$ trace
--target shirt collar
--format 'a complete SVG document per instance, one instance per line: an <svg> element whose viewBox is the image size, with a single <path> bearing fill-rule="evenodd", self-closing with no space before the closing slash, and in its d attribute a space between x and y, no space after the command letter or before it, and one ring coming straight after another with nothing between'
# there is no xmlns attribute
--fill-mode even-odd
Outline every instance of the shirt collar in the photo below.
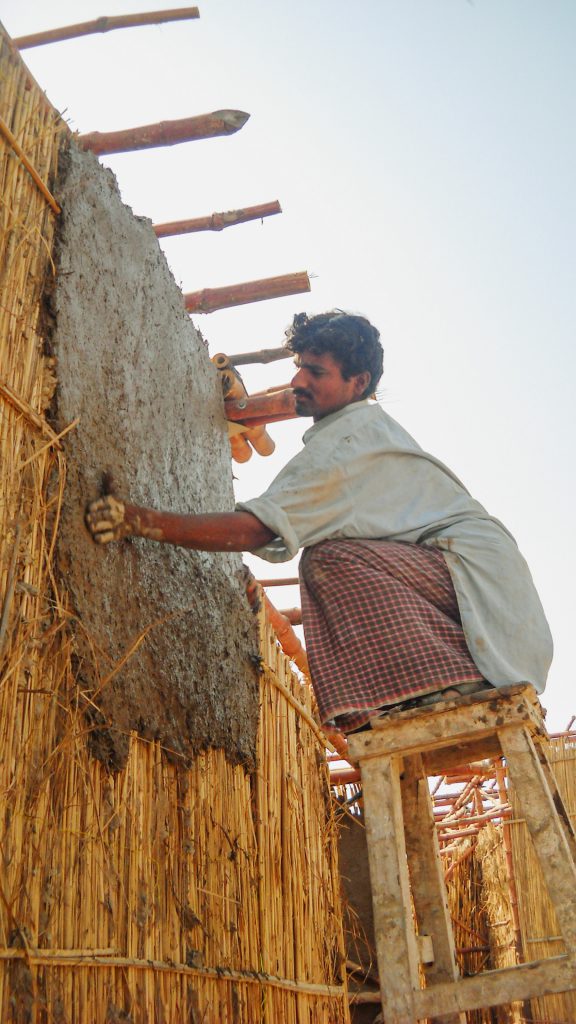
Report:
<svg viewBox="0 0 576 1024"><path fill-rule="evenodd" d="M304 445L321 430L340 419L355 413L356 411L369 405L369 399L363 399L363 400L352 402L340 409L324 417L307 429L302 438Z"/></svg>

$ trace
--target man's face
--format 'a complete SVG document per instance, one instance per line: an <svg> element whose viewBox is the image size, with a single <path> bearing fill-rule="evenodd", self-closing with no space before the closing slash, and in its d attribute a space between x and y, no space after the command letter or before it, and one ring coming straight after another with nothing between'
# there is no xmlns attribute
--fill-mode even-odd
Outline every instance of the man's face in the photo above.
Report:
<svg viewBox="0 0 576 1024"><path fill-rule="evenodd" d="M290 384L294 388L296 410L299 416L311 416L316 421L360 399L371 379L368 371L352 376L348 381L343 377L339 364L329 352L318 355L306 351L296 357L297 371Z"/></svg>

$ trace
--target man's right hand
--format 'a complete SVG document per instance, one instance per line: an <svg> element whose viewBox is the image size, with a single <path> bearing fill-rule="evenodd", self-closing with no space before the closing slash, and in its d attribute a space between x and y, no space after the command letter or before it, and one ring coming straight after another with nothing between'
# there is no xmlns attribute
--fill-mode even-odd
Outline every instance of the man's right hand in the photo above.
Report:
<svg viewBox="0 0 576 1024"><path fill-rule="evenodd" d="M111 495L107 495L88 505L85 518L86 525L94 541L101 545L119 541L133 533L132 525L126 520L125 505Z"/></svg>

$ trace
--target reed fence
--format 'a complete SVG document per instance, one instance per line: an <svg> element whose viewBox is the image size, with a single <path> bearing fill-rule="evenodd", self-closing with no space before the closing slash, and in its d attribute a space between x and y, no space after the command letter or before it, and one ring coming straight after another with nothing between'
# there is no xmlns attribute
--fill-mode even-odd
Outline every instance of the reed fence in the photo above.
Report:
<svg viewBox="0 0 576 1024"><path fill-rule="evenodd" d="M323 739L314 720L309 689L294 674L266 621L262 623L261 709L256 773L229 764L221 751L208 750L187 770L168 762L160 746L131 734L127 768L113 775L87 753L88 724L82 710L70 626L74 615L53 559L67 469L59 441L46 416L56 380L47 342L46 296L55 270L52 255L57 208L48 199L57 193L58 150L67 131L4 34L0 33L0 102L7 130L0 133L0 242L3 253L0 284L0 1020L17 1024L114 1024L121 1021L136 1024L278 1024L347 1024L349 1017L344 969L334 825Z"/></svg>

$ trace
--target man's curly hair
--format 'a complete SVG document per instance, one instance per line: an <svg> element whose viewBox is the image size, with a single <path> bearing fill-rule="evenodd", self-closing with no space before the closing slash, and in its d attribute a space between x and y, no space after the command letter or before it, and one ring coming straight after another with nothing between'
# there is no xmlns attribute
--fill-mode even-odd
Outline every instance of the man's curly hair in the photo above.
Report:
<svg viewBox="0 0 576 1024"><path fill-rule="evenodd" d="M287 329L285 347L296 355L308 352L318 355L329 353L340 365L342 376L347 380L359 373L369 371L371 376L370 383L361 398L366 398L374 393L383 371L383 349L381 344L379 331L364 317L347 313L336 309L323 314L316 315L309 318L305 313L295 314L291 327Z"/></svg>

